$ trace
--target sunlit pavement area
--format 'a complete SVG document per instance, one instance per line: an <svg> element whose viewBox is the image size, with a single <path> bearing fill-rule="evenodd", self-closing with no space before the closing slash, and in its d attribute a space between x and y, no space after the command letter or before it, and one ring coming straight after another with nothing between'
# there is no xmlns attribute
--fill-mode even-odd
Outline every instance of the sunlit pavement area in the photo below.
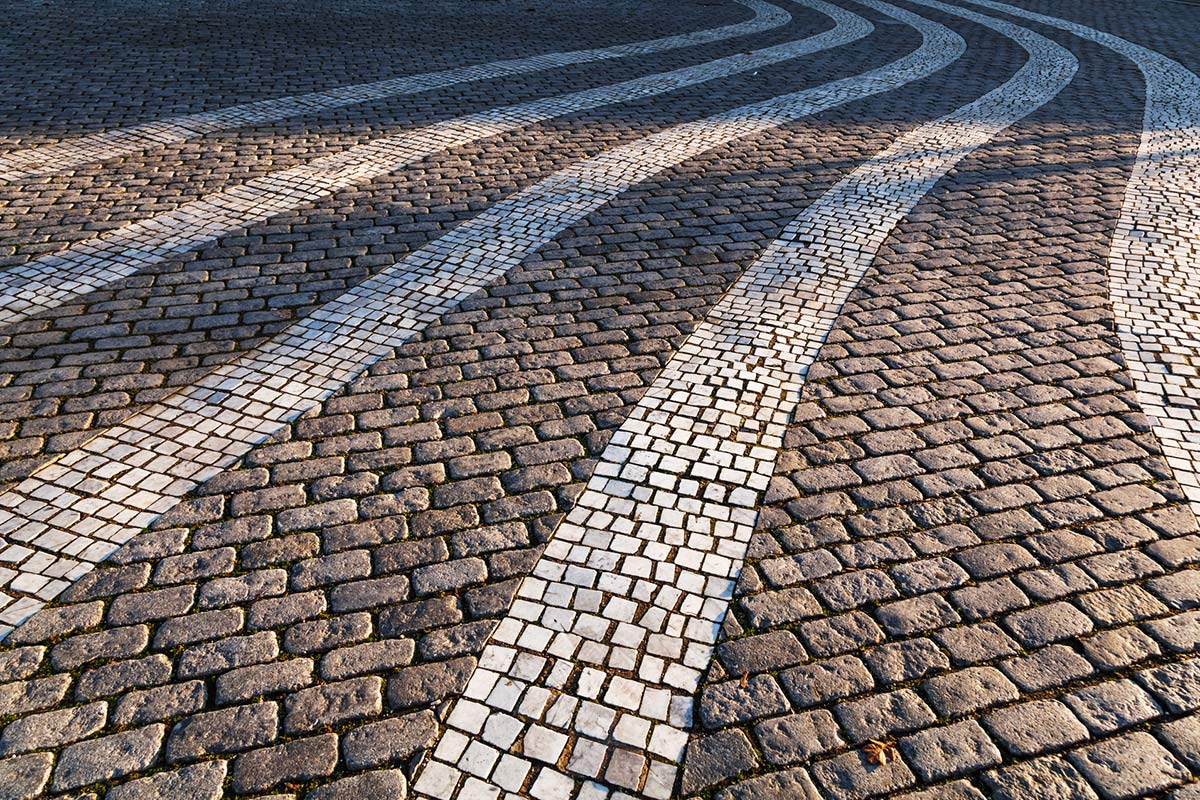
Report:
<svg viewBox="0 0 1200 800"><path fill-rule="evenodd" d="M1198 800L1200 792L1200 232L1200 5L1166 0L558 0L0 2L0 546L0 798L420 800L859 800Z"/></svg>

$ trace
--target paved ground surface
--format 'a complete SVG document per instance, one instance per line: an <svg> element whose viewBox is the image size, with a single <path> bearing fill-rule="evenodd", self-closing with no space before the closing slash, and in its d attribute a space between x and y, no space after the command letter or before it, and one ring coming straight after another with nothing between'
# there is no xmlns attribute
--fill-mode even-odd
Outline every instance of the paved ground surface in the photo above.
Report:
<svg viewBox="0 0 1200 800"><path fill-rule="evenodd" d="M1020 8L898 3L583 2L109 3L81 5L0 2L0 158L62 143L124 149L0 182L0 280L46 264L92 240L191 207L187 204L345 151L498 108L717 62L636 99L563 108L493 135L486 130L318 194L297 196L284 211L175 251L110 251L99 266L116 270L149 252L153 263L0 326L0 682L0 798L660 797L1080 800L1200 797L1200 533L1186 487L1193 485L1188 380L1196 374L1200 217L1197 170L1200 8L1187 4L1023 0ZM708 38L452 83L133 145L98 134L266 100L551 53L583 51L716 30ZM355 286L405 289L426 274L389 268L428 261L442 306L390 295L370 324L338 316L332 328L363 330L364 356L320 341L314 321ZM305 330L301 377L314 392L253 394L285 365L273 343ZM232 370L164 436L142 427L219 369ZM725 58L811 40L804 52L742 68ZM642 171L600 174L606 152L622 165L654 134ZM1024 14L1025 9L1117 35L1125 44ZM543 231L498 263L499 241ZM374 327L404 314L416 320L399 336ZM266 353L269 366L238 383L239 367ZM181 235L175 226L150 241L166 248Z"/></svg>

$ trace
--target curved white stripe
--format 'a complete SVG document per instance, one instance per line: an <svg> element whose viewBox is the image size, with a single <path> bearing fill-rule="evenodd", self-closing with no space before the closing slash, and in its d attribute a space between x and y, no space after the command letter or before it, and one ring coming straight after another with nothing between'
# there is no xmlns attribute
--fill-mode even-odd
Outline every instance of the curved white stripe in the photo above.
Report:
<svg viewBox="0 0 1200 800"><path fill-rule="evenodd" d="M870 30L866 24L838 27L823 33L755 51L609 85L484 111L376 139L289 169L282 170L73 245L64 250L0 273L0 325L9 324L66 302L157 263L179 256L223 235L324 198L340 189L367 181L438 152L562 115L612 104L639 100L780 62L857 40Z"/></svg>
<svg viewBox="0 0 1200 800"><path fill-rule="evenodd" d="M334 301L264 345L202 379L195 388L181 392L140 413L32 476L0 499L0 560L13 566L0 585L19 598L5 608L0 596L0 627L18 623L196 486L233 462L257 442L318 402L436 317L498 277L579 218L641 180L714 146L913 81L955 60L966 47L961 38L948 30L896 9L903 20L925 24L923 47L906 57L865 74L725 112L700 122L681 125L583 161L496 205ZM810 6L835 18L840 29L861 34L871 29L864 19L820 0L802 0Z"/></svg>
<svg viewBox="0 0 1200 800"><path fill-rule="evenodd" d="M1108 257L1108 277L1118 337L1132 376L1140 405L1148 416L1173 473L1188 498L1193 511L1200 518L1200 77L1179 63L1159 53L1106 32L999 2L970 0L974 3L1053 26L1111 49L1132 61L1145 77L1146 95L1142 136Z"/></svg>
<svg viewBox="0 0 1200 800"><path fill-rule="evenodd" d="M983 24L1015 40L1030 53L1028 62L1004 85L943 118L917 128L840 181L786 228L734 285L677 352L611 440L585 489L519 591L509 615L499 624L428 763L413 785L415 798L498 797L503 790L545 797L604 797L610 789L650 798L670 798L691 726L692 697L707 666L754 528L761 492L766 488L805 374L846 300L895 226L952 166L1007 127L1052 99L1070 82L1079 65L1067 50L1028 29L931 0L911 0Z"/></svg>
<svg viewBox="0 0 1200 800"><path fill-rule="evenodd" d="M184 115L73 138L61 142L0 154L0 184L34 176L55 173L85 164L191 139L221 130L262 123L353 104L433 90L461 83L489 79L583 63L648 54L718 41L773 29L789 22L792 16L781 8L759 0L733 0L754 10L754 16L745 22L657 39L562 53L550 53L340 87L334 89L241 104L207 112Z"/></svg>

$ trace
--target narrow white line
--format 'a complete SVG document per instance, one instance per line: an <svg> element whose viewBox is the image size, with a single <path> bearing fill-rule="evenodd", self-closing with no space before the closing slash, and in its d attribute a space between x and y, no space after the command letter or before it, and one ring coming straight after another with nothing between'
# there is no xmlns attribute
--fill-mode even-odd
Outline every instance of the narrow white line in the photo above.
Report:
<svg viewBox="0 0 1200 800"><path fill-rule="evenodd" d="M64 250L0 272L0 326L57 306L154 264L177 257L221 236L314 202L342 188L357 185L444 150L520 128L564 114L656 96L696 84L800 57L862 38L872 29L861 17L855 23L753 52L738 54L691 66L563 95L488 110L383 137L313 161L261 177L68 247Z"/></svg>
<svg viewBox="0 0 1200 800"><path fill-rule="evenodd" d="M1108 277L1118 337L1141 405L1151 423L1173 473L1188 498L1193 512L1200 518L1200 77L1179 63L1159 53L1103 31L991 0L970 0L976 4L1046 24L1097 43L1131 60L1141 70L1146 87L1143 133L1108 257Z"/></svg>
<svg viewBox="0 0 1200 800"><path fill-rule="evenodd" d="M917 128L846 177L793 221L740 278L678 351L611 440L584 491L519 591L509 615L498 625L413 790L416 799L581 798L671 797L688 737L694 693L712 654L791 412L799 401L801 384L843 305L896 225L952 166L1007 127L1052 99L1071 81L1079 65L1069 51L1028 29L931 0L912 0L987 26L1015 40L1030 53L1028 62L1004 85L943 118Z"/></svg>
<svg viewBox="0 0 1200 800"><path fill-rule="evenodd" d="M429 91L460 83L490 79L582 63L649 54L719 41L777 28L791 21L791 15L781 8L759 0L733 0L753 10L755 15L745 22L657 39L562 53L550 53L340 87L329 90L246 103L206 112L185 115L73 138L61 142L0 154L0 183L64 171L83 164L100 161L202 136L213 132L407 94Z"/></svg>
<svg viewBox="0 0 1200 800"><path fill-rule="evenodd" d="M458 302L490 283L577 220L641 180L713 147L918 79L955 60L966 48L961 38L947 29L896 9L901 20L923 25L926 41L911 55L862 75L731 110L700 121L677 126L578 163L501 202L325 306L262 347L215 371L194 386L136 415L39 471L0 498L0 565L0 585L8 594L0 597L0 626L17 624L198 485L239 458L256 443L314 405ZM872 27L863 18L819 0L802 0L811 7L834 18L847 35L864 36Z"/></svg>

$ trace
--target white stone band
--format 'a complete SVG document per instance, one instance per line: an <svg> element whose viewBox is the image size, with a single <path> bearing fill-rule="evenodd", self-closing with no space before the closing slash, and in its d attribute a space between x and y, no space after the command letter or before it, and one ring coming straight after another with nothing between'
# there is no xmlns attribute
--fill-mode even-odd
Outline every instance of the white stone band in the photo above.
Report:
<svg viewBox="0 0 1200 800"><path fill-rule="evenodd" d="M966 46L958 36L942 27L911 55L863 75L757 103L669 129L579 163L499 203L313 313L266 344L69 453L0 496L0 616L0 637L202 482L234 462L258 442L310 408L439 315L500 276L575 221L639 181L712 147L917 79L957 58ZM810 6L835 18L841 36L858 38L872 29L865 19L819 0L805 0Z"/></svg>
<svg viewBox="0 0 1200 800"><path fill-rule="evenodd" d="M1137 157L1127 188L1108 258L1108 278L1118 337L1142 408L1150 421L1168 463L1196 515L1200 518L1200 77L1172 59L1114 35L1068 21L997 2L971 0L977 4L1053 26L1113 50L1132 61L1141 72L1147 85L1143 129Z"/></svg>
<svg viewBox="0 0 1200 800"><path fill-rule="evenodd" d="M1004 85L947 116L908 133L835 185L783 231L737 281L671 360L607 446L585 490L520 588L511 611L498 625L426 766L414 783L415 796L424 799L527 797L548 800L642 797L671 798L691 723L692 697L711 657L791 412L799 402L801 382L846 300L895 226L951 167L1011 124L1050 101L1071 81L1079 64L1067 50L1030 30L931 0L912 0L987 26L1015 40L1031 54L1028 62Z"/></svg>
<svg viewBox="0 0 1200 800"><path fill-rule="evenodd" d="M246 103L206 112L179 116L78 137L57 143L0 154L0 183L13 182L39 175L58 173L88 163L114 158L228 129L269 122L344 106L433 90L461 83L491 79L577 64L656 53L766 31L789 23L791 15L777 6L758 0L733 0L755 11L753 18L741 23L651 40L562 53L550 53L340 87L328 90Z"/></svg>
<svg viewBox="0 0 1200 800"><path fill-rule="evenodd" d="M871 25L859 17L858 22L774 46L609 85L488 110L382 137L298 166L275 172L73 245L64 250L0 272L0 326L52 308L160 262L177 257L219 237L327 197L338 190L366 182L434 154L562 115L613 104L637 101L708 81L763 67L854 41L870 33Z"/></svg>

